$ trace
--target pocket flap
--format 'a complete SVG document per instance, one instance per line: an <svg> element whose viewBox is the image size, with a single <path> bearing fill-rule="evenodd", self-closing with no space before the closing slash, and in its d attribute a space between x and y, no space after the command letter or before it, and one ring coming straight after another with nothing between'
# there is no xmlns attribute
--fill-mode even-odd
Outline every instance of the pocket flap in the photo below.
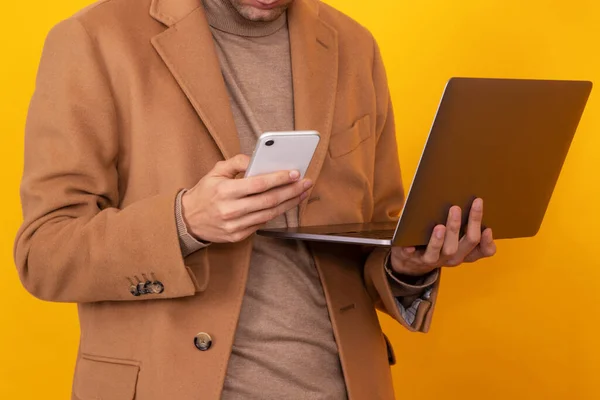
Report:
<svg viewBox="0 0 600 400"><path fill-rule="evenodd" d="M136 386L140 367L138 362L90 355L82 355L77 363L73 387L74 396L81 400L133 400L135 397Z"/></svg>
<svg viewBox="0 0 600 400"><path fill-rule="evenodd" d="M371 136L370 123L370 116L367 114L355 122L349 130L331 135L329 146L329 152L331 157L334 158L342 156L351 152L357 148L360 144Z"/></svg>

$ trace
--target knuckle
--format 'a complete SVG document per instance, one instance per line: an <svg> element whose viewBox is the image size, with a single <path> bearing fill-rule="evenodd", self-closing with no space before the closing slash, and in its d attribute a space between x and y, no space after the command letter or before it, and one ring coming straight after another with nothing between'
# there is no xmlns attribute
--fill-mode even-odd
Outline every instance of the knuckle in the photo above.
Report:
<svg viewBox="0 0 600 400"><path fill-rule="evenodd" d="M472 245L475 245L479 243L481 238L481 235L476 233L472 233L472 234L467 235L467 242Z"/></svg>
<svg viewBox="0 0 600 400"><path fill-rule="evenodd" d="M444 239L437 239L437 238L430 244L430 248L434 251L439 254L440 253L443 251L444 243Z"/></svg>
<svg viewBox="0 0 600 400"><path fill-rule="evenodd" d="M278 175L278 180L279 180L283 183L287 183L291 181L292 181L289 171L280 171Z"/></svg>
<svg viewBox="0 0 600 400"><path fill-rule="evenodd" d="M227 234L232 236L236 234L237 230L237 226L235 224L231 223L226 223L223 225L223 229Z"/></svg>
<svg viewBox="0 0 600 400"><path fill-rule="evenodd" d="M243 167L245 163L246 159L244 155L243 154L239 154L229 159L229 162L233 165L237 167Z"/></svg>
<svg viewBox="0 0 600 400"><path fill-rule="evenodd" d="M273 175L273 180L276 185L280 185L284 184L288 182L289 178L288 174L285 172L281 171Z"/></svg>
<svg viewBox="0 0 600 400"><path fill-rule="evenodd" d="M460 231L460 228L453 224L448 224L446 228L446 236L451 236L458 235Z"/></svg>
<svg viewBox="0 0 600 400"><path fill-rule="evenodd" d="M265 209L270 209L278 205L279 204L277 196L270 194L272 195L269 195L265 196L264 200L264 204L263 204Z"/></svg>
<svg viewBox="0 0 600 400"><path fill-rule="evenodd" d="M220 170L226 167L227 163L226 161L219 161L215 163L214 170Z"/></svg>
<svg viewBox="0 0 600 400"><path fill-rule="evenodd" d="M268 218L268 220L270 220L274 219L280 215L282 213L277 209L273 208L267 212Z"/></svg>
<svg viewBox="0 0 600 400"><path fill-rule="evenodd" d="M264 192L268 189L268 185L266 180L263 178L259 178L251 181L250 186L251 191L255 193L260 193Z"/></svg>
<svg viewBox="0 0 600 400"><path fill-rule="evenodd" d="M222 219L227 220L231 220L237 217L237 212L231 208L224 208L221 213L221 215Z"/></svg>
<svg viewBox="0 0 600 400"><path fill-rule="evenodd" d="M227 214L228 216L228 211L225 206L220 205L218 205L216 206L217 210L217 214L220 220L226 220L228 219Z"/></svg>
<svg viewBox="0 0 600 400"><path fill-rule="evenodd" d="M253 221L253 224L261 225L266 223L272 219L273 219L271 210L266 210L261 212L260 212Z"/></svg>
<svg viewBox="0 0 600 400"><path fill-rule="evenodd" d="M307 193L309 189L306 189L303 184L298 184L293 188L293 192L295 196L299 196L306 191Z"/></svg>
<svg viewBox="0 0 600 400"><path fill-rule="evenodd" d="M243 204L236 210L235 214L235 218L241 218L251 213L251 205L249 204Z"/></svg>
<svg viewBox="0 0 600 400"><path fill-rule="evenodd" d="M215 205L216 215L219 219L224 220L228 219L227 217L230 211L228 207L221 202L217 202Z"/></svg>
<svg viewBox="0 0 600 400"><path fill-rule="evenodd" d="M461 225L460 221L458 222L456 222L449 224L448 228L451 232L456 233L457 233L460 231Z"/></svg>
<svg viewBox="0 0 600 400"><path fill-rule="evenodd" d="M424 264L427 265L433 265L437 263L439 259L439 258L431 254L425 254L422 259Z"/></svg>
<svg viewBox="0 0 600 400"><path fill-rule="evenodd" d="M244 232L237 232L230 235L231 239L232 242L235 243L239 242L245 239L246 236Z"/></svg>
<svg viewBox="0 0 600 400"><path fill-rule="evenodd" d="M495 255L497 251L498 250L494 247L487 247L483 249L482 248L482 252L485 257L491 257Z"/></svg>
<svg viewBox="0 0 600 400"><path fill-rule="evenodd" d="M233 244L233 243L237 243L239 241L236 237L235 235L228 235L226 240L228 241L226 242Z"/></svg>
<svg viewBox="0 0 600 400"><path fill-rule="evenodd" d="M456 254L457 250L456 248L443 248L442 251L442 256L446 258L450 258L454 256Z"/></svg>
<svg viewBox="0 0 600 400"><path fill-rule="evenodd" d="M455 267L459 265L460 265L460 261L452 259L444 263L449 267Z"/></svg>
<svg viewBox="0 0 600 400"><path fill-rule="evenodd" d="M232 235L227 235L226 237L225 235L224 242L227 243L235 243L235 241Z"/></svg>
<svg viewBox="0 0 600 400"><path fill-rule="evenodd" d="M483 218L483 213L480 211L476 211L470 215L470 220L472 223L476 223L480 224L482 222Z"/></svg>

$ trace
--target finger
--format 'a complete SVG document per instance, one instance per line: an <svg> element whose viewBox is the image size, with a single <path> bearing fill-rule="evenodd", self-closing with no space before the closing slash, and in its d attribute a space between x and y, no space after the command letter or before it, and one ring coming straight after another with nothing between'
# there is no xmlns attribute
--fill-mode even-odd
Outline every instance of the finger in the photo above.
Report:
<svg viewBox="0 0 600 400"><path fill-rule="evenodd" d="M458 250L454 257L456 259L460 259L461 262L471 251L477 247L481 239L481 230L483 215L483 200L479 198L476 198L473 203L469 215L467 229L464 236L460 239Z"/></svg>
<svg viewBox="0 0 600 400"><path fill-rule="evenodd" d="M263 225L254 225L256 226L251 226L241 230L235 232L226 236L226 241L230 242L231 243L235 243L240 242L246 239L250 236L254 234L257 230L261 228Z"/></svg>
<svg viewBox="0 0 600 400"><path fill-rule="evenodd" d="M480 259L485 258L491 257L495 255L497 250L495 242L494 242L492 230L489 228L483 232L480 244L470 253L466 256L464 262L474 262Z"/></svg>
<svg viewBox="0 0 600 400"><path fill-rule="evenodd" d="M228 183L231 196L235 198L241 198L266 192L274 188L290 184L298 181L300 175L298 171L279 171L273 173L250 177L234 181Z"/></svg>
<svg viewBox="0 0 600 400"><path fill-rule="evenodd" d="M248 167L250 161L249 157L243 154L239 154L227 160L218 162L213 169L214 175L219 176L225 177L230 179L234 179L240 172L245 172Z"/></svg>
<svg viewBox="0 0 600 400"><path fill-rule="evenodd" d="M413 256L416 252L416 247L404 247L403 249L402 247L401 253L404 257L409 258Z"/></svg>
<svg viewBox="0 0 600 400"><path fill-rule="evenodd" d="M495 255L497 250L496 244L493 237L493 232L491 228L487 228L482 234L482 237L480 245L482 252L485 257L491 257Z"/></svg>
<svg viewBox="0 0 600 400"><path fill-rule="evenodd" d="M437 264L440 258L440 253L443 246L446 229L445 225L437 225L434 229L429 242L426 249L421 257L422 263L429 266Z"/></svg>
<svg viewBox="0 0 600 400"><path fill-rule="evenodd" d="M312 183L307 181L303 181L273 189L265 193L227 201L221 201L216 206L219 214L216 216L225 221L232 221L243 217L254 212L274 208L287 201L296 197L304 195ZM302 201L306 198L302 196Z"/></svg>
<svg viewBox="0 0 600 400"><path fill-rule="evenodd" d="M415 253L417 248L413 247L393 247L392 250L392 258L400 261L401 262L405 261L412 257Z"/></svg>
<svg viewBox="0 0 600 400"><path fill-rule="evenodd" d="M311 181L307 180L272 189L267 192L251 196L246 197L237 201L239 205L241 212L240 216L263 210L266 210L275 208L289 200L301 196L309 190L312 185Z"/></svg>
<svg viewBox="0 0 600 400"><path fill-rule="evenodd" d="M394 247L392 251L391 265L393 270L397 273L413 276L423 275L432 270L432 267L422 263L421 259L422 253L418 252L416 247Z"/></svg>
<svg viewBox="0 0 600 400"><path fill-rule="evenodd" d="M461 208L457 206L454 206L450 208L446 226L446 232L443 245L442 252L442 256L446 259L454 257L458 250L460 237L460 230L461 226L462 214Z"/></svg>
<svg viewBox="0 0 600 400"><path fill-rule="evenodd" d="M305 199L305 194L288 200L273 208L265 209L245 215L232 223L233 224L225 229L228 232L242 230L255 225L262 225L276 218L287 211L299 205L301 201Z"/></svg>

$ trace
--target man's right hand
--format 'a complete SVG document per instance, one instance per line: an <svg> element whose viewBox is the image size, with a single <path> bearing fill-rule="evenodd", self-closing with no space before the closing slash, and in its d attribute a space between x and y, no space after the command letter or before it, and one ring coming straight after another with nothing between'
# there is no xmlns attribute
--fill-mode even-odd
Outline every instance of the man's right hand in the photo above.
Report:
<svg viewBox="0 0 600 400"><path fill-rule="evenodd" d="M247 171L250 158L244 155L238 155L228 160L218 162L213 169L182 197L182 214L187 226L188 232L200 240L215 243L232 243L244 240L269 221L297 206L305 199L313 183L306 179L299 181L299 171L282 171L248 178L236 179L237 174Z"/></svg>

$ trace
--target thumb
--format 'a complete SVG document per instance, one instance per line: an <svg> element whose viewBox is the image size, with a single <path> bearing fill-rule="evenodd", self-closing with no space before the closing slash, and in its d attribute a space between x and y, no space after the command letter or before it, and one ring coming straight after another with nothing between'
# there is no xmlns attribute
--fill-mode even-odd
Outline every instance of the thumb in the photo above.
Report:
<svg viewBox="0 0 600 400"><path fill-rule="evenodd" d="M213 171L215 175L225 177L230 179L234 179L238 174L246 171L249 165L250 157L243 154L239 154L229 159L217 163L214 168Z"/></svg>

